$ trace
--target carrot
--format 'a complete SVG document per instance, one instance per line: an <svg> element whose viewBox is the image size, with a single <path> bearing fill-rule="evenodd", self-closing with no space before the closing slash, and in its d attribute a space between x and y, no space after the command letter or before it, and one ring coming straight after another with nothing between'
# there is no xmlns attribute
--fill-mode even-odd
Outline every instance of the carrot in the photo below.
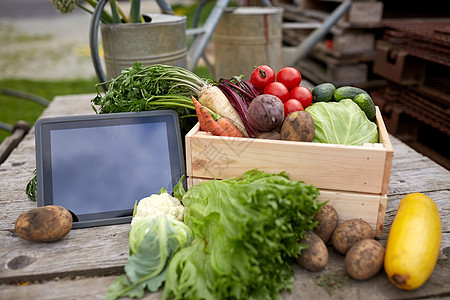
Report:
<svg viewBox="0 0 450 300"><path fill-rule="evenodd" d="M202 88L199 94L198 100L202 105L207 107L216 113L223 117L227 117L241 132L244 136L248 137L248 134L245 128L245 126L239 114L235 108L228 99L227 97L217 86L207 85Z"/></svg>
<svg viewBox="0 0 450 300"><path fill-rule="evenodd" d="M227 134L228 136L233 137L244 137L244 136L240 130L227 118L225 117L221 117L221 118L217 120L217 122L224 130Z"/></svg>
<svg viewBox="0 0 450 300"><path fill-rule="evenodd" d="M197 99L195 97L191 96L192 101L193 101L200 126L200 129L204 131L209 132L214 135L222 136L226 136L227 135L225 131L217 122L211 115L207 109L199 103Z"/></svg>

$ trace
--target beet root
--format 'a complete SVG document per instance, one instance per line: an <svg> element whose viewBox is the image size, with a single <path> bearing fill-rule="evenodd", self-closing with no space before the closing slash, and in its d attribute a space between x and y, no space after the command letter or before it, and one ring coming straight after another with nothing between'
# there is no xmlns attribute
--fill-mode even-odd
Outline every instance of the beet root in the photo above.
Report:
<svg viewBox="0 0 450 300"><path fill-rule="evenodd" d="M258 96L253 99L248 108L248 118L250 125L259 130L264 132L273 130L280 126L283 122L284 118L284 106L282 101L278 97L271 95L267 94L263 94Z"/></svg>

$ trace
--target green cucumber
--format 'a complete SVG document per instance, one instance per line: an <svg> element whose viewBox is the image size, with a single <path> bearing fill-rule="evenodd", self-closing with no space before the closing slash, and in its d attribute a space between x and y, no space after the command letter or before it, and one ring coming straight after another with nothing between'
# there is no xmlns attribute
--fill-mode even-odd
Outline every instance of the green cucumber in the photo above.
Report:
<svg viewBox="0 0 450 300"><path fill-rule="evenodd" d="M373 120L375 119L376 111L375 105L371 97L366 93L360 93L353 98L353 100L361 109L366 115L368 119L372 121Z"/></svg>
<svg viewBox="0 0 450 300"><path fill-rule="evenodd" d="M313 102L329 102L333 100L333 95L336 89L334 85L331 83L322 83L324 84L317 85L312 91L313 98Z"/></svg>
<svg viewBox="0 0 450 300"><path fill-rule="evenodd" d="M366 91L360 88L355 87L351 86L344 86L337 88L334 92L334 99L335 101L339 101L345 99L352 99L352 101L355 97L356 96L362 93L367 93Z"/></svg>

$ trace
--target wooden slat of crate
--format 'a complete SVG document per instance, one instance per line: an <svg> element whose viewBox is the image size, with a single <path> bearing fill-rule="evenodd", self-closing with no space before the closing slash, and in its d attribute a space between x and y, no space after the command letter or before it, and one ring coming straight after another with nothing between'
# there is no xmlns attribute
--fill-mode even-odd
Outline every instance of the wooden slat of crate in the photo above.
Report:
<svg viewBox="0 0 450 300"><path fill-rule="evenodd" d="M368 24L377 24L381 22L383 15L383 2L379 1L353 1L349 10L345 16L342 20L347 22L351 24L357 24L361 25ZM307 0L300 0L299 3L299 8L302 10L313 10L322 12L326 13L330 13L343 1L329 1Z"/></svg>
<svg viewBox="0 0 450 300"><path fill-rule="evenodd" d="M339 223L352 219L359 218L364 220L371 225L377 237L381 237L383 230L387 198L387 195L369 194L362 193L342 192L321 189L319 198L317 199L321 202L326 202L334 207L338 213L339 217ZM210 180L212 179L210 178L188 177L187 181L188 189L195 185Z"/></svg>
<svg viewBox="0 0 450 300"><path fill-rule="evenodd" d="M195 126L186 136L186 149L187 175L192 177L221 179L241 176L245 171L256 168L268 172L275 173L286 171L292 179L304 181L319 188L332 190L380 194L387 194L389 186L393 150L380 113L377 107L377 122L379 130L380 144L359 146L354 146L327 144L241 138L219 137L210 135L204 132L199 132L199 125Z"/></svg>
<svg viewBox="0 0 450 300"><path fill-rule="evenodd" d="M336 64L319 60L312 57L307 57L301 61L298 66L304 76L317 84L325 82L330 82L337 86L348 85L355 85L368 82L368 74L369 68L367 63L342 63Z"/></svg>
<svg viewBox="0 0 450 300"><path fill-rule="evenodd" d="M356 30L349 30L339 30L331 31L329 38L325 38L317 43L315 49L326 53L336 58L347 58L350 56L363 56L365 60L373 60L375 56L375 34L371 32ZM283 44L291 46L298 46L311 32L311 30L291 29L283 29ZM332 47L330 48L325 45L326 40L332 40Z"/></svg>
<svg viewBox="0 0 450 300"><path fill-rule="evenodd" d="M347 32L342 33L341 35L333 35L333 46L332 51L330 51L333 56L338 57L350 55L370 53L374 51L375 47L375 34L368 32Z"/></svg>

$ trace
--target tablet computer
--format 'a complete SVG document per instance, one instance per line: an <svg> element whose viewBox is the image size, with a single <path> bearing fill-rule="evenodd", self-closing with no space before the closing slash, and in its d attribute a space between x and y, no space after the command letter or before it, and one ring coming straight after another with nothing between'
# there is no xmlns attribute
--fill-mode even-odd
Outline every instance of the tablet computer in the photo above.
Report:
<svg viewBox="0 0 450 300"><path fill-rule="evenodd" d="M73 228L116 224L130 222L135 202L152 194L158 193L163 186L170 193L185 172L184 155L177 112L169 110L156 110L143 112L85 115L38 119L35 125L36 141L37 206L54 205L63 206L71 212L73 217Z"/></svg>

